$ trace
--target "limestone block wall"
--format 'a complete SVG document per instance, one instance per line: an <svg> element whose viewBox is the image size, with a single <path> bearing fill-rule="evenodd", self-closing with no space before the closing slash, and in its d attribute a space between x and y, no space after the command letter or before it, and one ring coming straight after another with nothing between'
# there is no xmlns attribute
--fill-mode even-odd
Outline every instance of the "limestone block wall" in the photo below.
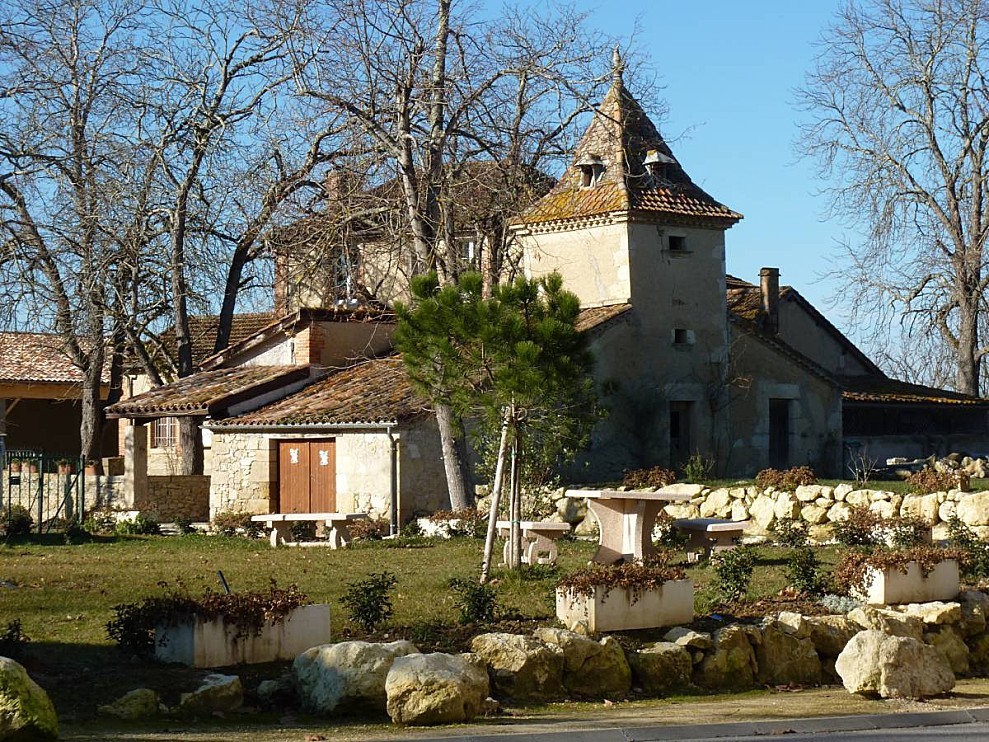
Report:
<svg viewBox="0 0 989 742"><path fill-rule="evenodd" d="M181 518L186 518L196 521L205 521L209 519L209 505L210 477L202 475L168 475L164 476L148 476L147 496L135 500L132 507L137 510L153 513L159 521L171 521Z"/></svg>
<svg viewBox="0 0 989 742"><path fill-rule="evenodd" d="M230 433L214 433L212 450L213 456L209 501L209 512L210 518L223 511L244 511L256 513L270 513L270 504L277 466L277 452L271 441L272 436L260 434Z"/></svg>
<svg viewBox="0 0 989 742"><path fill-rule="evenodd" d="M752 521L747 533L757 535L769 533L778 519L802 519L809 524L811 537L817 540L831 539L829 524L847 517L850 506L865 506L885 517L900 515L920 516L932 524L934 540L947 539L947 520L956 515L982 537L989 537L989 491L967 492L952 490L930 494L900 494L878 489L863 489L851 483L843 483L836 486L812 485L797 487L793 492L749 486L711 489L700 484L675 484L661 490L689 495L691 500L666 506L664 511L675 518L712 517Z"/></svg>

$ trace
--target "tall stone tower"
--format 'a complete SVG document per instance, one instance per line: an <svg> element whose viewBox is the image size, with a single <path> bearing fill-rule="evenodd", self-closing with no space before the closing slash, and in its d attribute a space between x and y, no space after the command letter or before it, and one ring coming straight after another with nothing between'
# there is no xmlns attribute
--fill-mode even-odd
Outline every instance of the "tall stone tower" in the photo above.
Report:
<svg viewBox="0 0 989 742"><path fill-rule="evenodd" d="M727 428L727 411L720 397L728 362L724 232L743 217L722 204L692 182L649 117L624 86L622 62L616 50L612 84L575 151L572 162L554 188L521 216L515 228L524 246L524 267L531 277L559 271L567 288L579 295L584 307L631 306L622 314L624 329L599 332L595 341L599 380L615 392L609 429L600 439L624 441L611 445L631 450L625 462L617 447L604 469L642 465L681 465L691 454L713 455Z"/></svg>

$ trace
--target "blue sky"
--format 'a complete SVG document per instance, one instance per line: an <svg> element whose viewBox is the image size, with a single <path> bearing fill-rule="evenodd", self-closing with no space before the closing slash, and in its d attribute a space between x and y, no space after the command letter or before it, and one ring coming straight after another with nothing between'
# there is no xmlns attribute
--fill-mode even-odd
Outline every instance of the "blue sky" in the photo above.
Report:
<svg viewBox="0 0 989 742"><path fill-rule="evenodd" d="M835 264L838 240L858 238L836 219L825 220L828 201L812 160L800 160L794 146L802 113L796 108L794 90L801 85L817 51L814 44L842 4L837 0L710 0L703 2L660 0L581 0L599 29L628 40L639 20L635 46L646 55L663 88L658 95L668 104L668 118L657 122L664 136L674 140L671 147L692 179L716 198L746 217L726 234L727 272L756 283L760 266L780 267L782 283L792 285L827 315L839 327L855 336L838 309L828 303L839 291L838 283L820 278Z"/></svg>

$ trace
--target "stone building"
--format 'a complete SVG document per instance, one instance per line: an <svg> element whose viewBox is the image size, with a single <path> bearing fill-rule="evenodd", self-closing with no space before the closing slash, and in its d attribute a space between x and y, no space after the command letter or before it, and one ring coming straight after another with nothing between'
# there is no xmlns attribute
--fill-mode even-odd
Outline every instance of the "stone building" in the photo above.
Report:
<svg viewBox="0 0 989 742"><path fill-rule="evenodd" d="M962 446L975 453L984 449L987 401L897 381L888 377L794 289L780 284L779 269L763 268L757 285L725 274L725 232L743 217L696 186L625 84L619 62L610 88L558 183L513 220L512 237L521 245L525 272L534 278L557 270L584 305L578 328L587 333L597 360L594 373L611 415L594 430L592 443L570 475L586 481L613 481L626 469L650 466L681 468L693 456L709 462L715 474L751 476L763 468L807 464L823 475L840 476L853 456L926 455ZM391 352L392 317L386 309L337 302L332 279L311 276L318 290L280 288L283 316L201 363L201 373L116 404L110 414L143 423L181 415L194 415L213 436L209 511L361 511L401 521L448 504L436 426L429 410L416 397L398 359ZM139 488L146 434L130 432L128 463ZM304 306L324 295L332 299L330 308ZM283 282L297 264L284 263L281 272Z"/></svg>

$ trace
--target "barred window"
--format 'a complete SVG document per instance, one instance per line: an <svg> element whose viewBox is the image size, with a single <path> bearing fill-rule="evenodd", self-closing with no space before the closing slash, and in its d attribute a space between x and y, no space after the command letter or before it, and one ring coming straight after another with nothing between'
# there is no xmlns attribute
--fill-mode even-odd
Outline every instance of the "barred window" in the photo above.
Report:
<svg viewBox="0 0 989 742"><path fill-rule="evenodd" d="M152 448L177 448L178 426L177 419L173 417L163 417L155 420L151 427L151 439L150 444Z"/></svg>

